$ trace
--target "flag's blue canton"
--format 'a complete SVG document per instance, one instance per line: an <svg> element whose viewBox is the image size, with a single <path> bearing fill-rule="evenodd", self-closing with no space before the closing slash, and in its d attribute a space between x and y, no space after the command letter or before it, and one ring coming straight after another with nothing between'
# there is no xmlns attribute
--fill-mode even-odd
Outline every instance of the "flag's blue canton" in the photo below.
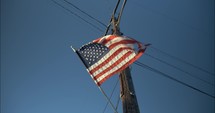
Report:
<svg viewBox="0 0 215 113"><path fill-rule="evenodd" d="M78 50L77 51L77 52L88 69L88 67L89 67L98 61L106 54L109 52L109 48L101 44L97 43L90 43L88 44L87 44L83 46Z"/></svg>

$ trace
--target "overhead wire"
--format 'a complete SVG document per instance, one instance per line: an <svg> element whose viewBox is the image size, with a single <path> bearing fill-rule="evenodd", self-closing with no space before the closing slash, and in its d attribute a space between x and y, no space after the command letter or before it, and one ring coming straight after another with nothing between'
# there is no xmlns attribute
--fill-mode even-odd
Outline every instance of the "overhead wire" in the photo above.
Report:
<svg viewBox="0 0 215 113"><path fill-rule="evenodd" d="M180 84L192 89L198 92L208 96L212 98L215 98L215 96L208 93L199 89L194 87L190 85L175 78L170 76L170 75L167 74L160 71L149 66L138 61L137 61L133 64L135 64L143 68L145 68L158 74L163 76L164 77L165 77L174 81Z"/></svg>
<svg viewBox="0 0 215 113"><path fill-rule="evenodd" d="M186 27L190 29L198 32L198 33L202 32L200 33L208 34L208 32L206 31L203 30L205 29L198 28L194 26L193 26L190 24L178 19L179 18L175 18L175 16L172 17L168 15L168 14L161 11L158 11L154 9L149 8L151 7L144 6L144 5L137 2L138 1L133 0L133 1L132 3L140 8L141 8L141 9L154 14L159 15L163 18L165 18L165 20L167 19L177 23Z"/></svg>
<svg viewBox="0 0 215 113"><path fill-rule="evenodd" d="M119 14L117 19L117 23L115 24L119 25L123 11L125 6L127 2L127 0L124 0L124 1Z"/></svg>
<svg viewBox="0 0 215 113"><path fill-rule="evenodd" d="M113 19L119 5L120 1L121 0L118 0L116 5L112 13L112 15L110 19L107 27L105 32L104 36L107 35L108 32L111 25L112 19Z"/></svg>
<svg viewBox="0 0 215 113"><path fill-rule="evenodd" d="M114 87L111 92L111 95L108 97L111 99L115 90L116 90L116 86L118 85L119 79L117 79L117 81L114 86ZM107 102L104 109L102 113L105 113L107 107L109 103ZM116 108L117 110L117 105Z"/></svg>
<svg viewBox="0 0 215 113"><path fill-rule="evenodd" d="M119 104L120 100L120 96L118 96L117 104L116 105L116 109L118 109Z"/></svg>
<svg viewBox="0 0 215 113"><path fill-rule="evenodd" d="M200 67L190 63L182 59L169 54L170 53L165 52L160 49L157 48L153 46L151 46L151 48L169 57L176 60L181 62L192 67L202 71L208 74L209 74L209 75L214 77L215 74L204 69Z"/></svg>
<svg viewBox="0 0 215 113"><path fill-rule="evenodd" d="M67 3L78 10L86 15L100 24L105 27L107 26L104 24L104 23L90 15L89 14L82 10L78 7L72 3L66 0L63 1Z"/></svg>
<svg viewBox="0 0 215 113"><path fill-rule="evenodd" d="M54 0L51 1L53 2L57 5L69 12L75 16L82 20L96 29L102 32L103 30L91 23L77 14L74 12L70 10L56 1Z"/></svg>
<svg viewBox="0 0 215 113"><path fill-rule="evenodd" d="M184 70L180 68L165 61L153 56L149 54L145 53L145 55L156 60L169 66L175 68L175 69L187 74L188 75L203 82L211 86L214 86L214 84L207 81L199 77L195 76L189 72L185 71Z"/></svg>

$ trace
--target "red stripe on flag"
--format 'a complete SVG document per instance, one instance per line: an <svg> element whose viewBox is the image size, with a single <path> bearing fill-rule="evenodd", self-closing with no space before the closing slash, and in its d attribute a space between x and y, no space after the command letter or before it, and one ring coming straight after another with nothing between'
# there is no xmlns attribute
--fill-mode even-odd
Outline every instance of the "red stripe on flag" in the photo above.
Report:
<svg viewBox="0 0 215 113"><path fill-rule="evenodd" d="M136 41L130 40L123 40L119 42L117 42L109 46L108 48L111 49L120 44L132 44L136 43Z"/></svg>
<svg viewBox="0 0 215 113"><path fill-rule="evenodd" d="M111 35L105 39L101 44L105 45L107 43L115 38L119 38L118 37L117 35Z"/></svg>
<svg viewBox="0 0 215 113"><path fill-rule="evenodd" d="M124 55L119 59L111 65L110 64L110 68L109 66L108 68L104 70L93 78L96 80L101 76L106 73L119 64L125 60L128 56L132 54L133 53L129 51L129 52Z"/></svg>
<svg viewBox="0 0 215 113"><path fill-rule="evenodd" d="M97 38L99 39L93 40L94 43L98 43L99 42L101 38Z"/></svg>

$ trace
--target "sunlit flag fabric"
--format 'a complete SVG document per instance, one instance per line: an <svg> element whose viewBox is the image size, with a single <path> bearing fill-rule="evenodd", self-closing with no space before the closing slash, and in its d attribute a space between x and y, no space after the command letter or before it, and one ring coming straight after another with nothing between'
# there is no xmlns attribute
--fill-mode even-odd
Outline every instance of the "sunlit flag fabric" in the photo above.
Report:
<svg viewBox="0 0 215 113"><path fill-rule="evenodd" d="M87 70L97 85L99 86L106 80L115 74L123 70L139 58L144 52L146 48L147 47L143 45L139 42L131 38L124 36L111 35L107 35L105 36L97 39L92 42L89 43L84 45L79 49L75 50L75 51L78 55L84 64L86 66Z"/></svg>

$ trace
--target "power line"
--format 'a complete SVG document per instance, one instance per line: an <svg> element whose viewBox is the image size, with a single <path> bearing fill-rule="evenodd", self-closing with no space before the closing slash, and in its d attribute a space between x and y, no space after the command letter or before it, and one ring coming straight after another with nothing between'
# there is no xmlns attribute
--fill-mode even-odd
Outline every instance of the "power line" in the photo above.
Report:
<svg viewBox="0 0 215 113"><path fill-rule="evenodd" d="M97 19L87 13L76 6L70 2L66 0L63 1L65 2L72 6L86 15L97 22L105 27L106 27L106 25Z"/></svg>
<svg viewBox="0 0 215 113"><path fill-rule="evenodd" d="M136 61L135 64L143 68L145 68L156 73L161 75L174 81L181 84L194 90L206 95L212 98L215 98L215 96L212 95L199 89L192 86L186 83L176 79L170 76L169 75L162 72L149 66L142 63L138 61Z"/></svg>
<svg viewBox="0 0 215 113"><path fill-rule="evenodd" d="M121 19L122 14L125 6L127 2L127 0L124 0L124 1L119 14L117 19L118 19L116 24L119 24Z"/></svg>
<svg viewBox="0 0 215 113"><path fill-rule="evenodd" d="M73 12L59 3L54 0L51 1L53 2L62 8L66 10L75 16L79 18L91 26L98 30L102 32L103 30L91 23L80 16L74 12Z"/></svg>
<svg viewBox="0 0 215 113"><path fill-rule="evenodd" d="M165 64L178 70L185 73L190 76L203 82L209 85L214 86L214 84L207 81L199 77L195 76L188 72L183 70L180 68L176 66L166 62L167 61L165 61L153 56L146 53L145 54L145 55L150 57L160 62Z"/></svg>
<svg viewBox="0 0 215 113"><path fill-rule="evenodd" d="M143 6L142 4L138 3L134 0L134 1L132 2L136 4L133 4L141 8L146 11L154 14L159 15L164 18L170 20L186 27L198 32L201 32L205 34L208 34L208 32L202 30L204 29L197 28L193 26L192 25L182 21L183 20L177 20L179 19L170 16L170 15L163 13L159 11L154 10L156 9L152 9L149 7Z"/></svg>
<svg viewBox="0 0 215 113"><path fill-rule="evenodd" d="M64 1L75 8L80 11L84 14L88 16L90 18L94 20L100 24L101 25L105 27L106 27L105 35L106 35L109 30L111 24L112 18L112 17L111 18L109 24L106 26L106 24L105 24L92 16L79 8L70 2L69 2L66 0L64 0ZM112 16L114 15L115 15L117 9L120 2L120 0L118 0L117 4L112 14Z"/></svg>
<svg viewBox="0 0 215 113"><path fill-rule="evenodd" d="M209 74L209 75L214 77L215 74L204 69L195 65L188 62L184 60L169 54L155 47L151 46L150 45L151 48L167 56L171 58L179 61L185 64L195 68L204 72L208 74Z"/></svg>
<svg viewBox="0 0 215 113"><path fill-rule="evenodd" d="M109 23L107 27L104 35L108 35L107 34L111 25L112 19L113 19L119 5L120 1L121 0L118 0L116 5L112 13L112 17L110 19Z"/></svg>
<svg viewBox="0 0 215 113"><path fill-rule="evenodd" d="M78 7L76 6L72 3L66 0L63 1L67 3L78 10L90 18L94 20L100 24L101 25L105 27L106 27L105 35L107 35L107 31L108 32L111 25L112 19L113 19L116 12L118 8L120 1L121 0L118 0L116 6L113 11L112 16L108 25L107 26L102 22L92 16L86 12L82 10ZM120 18L121 20L122 13L126 4L127 0L125 0L123 3L123 5L118 16L118 20L116 24L119 24L120 22ZM93 27L95 27L94 25ZM96 28L98 28L97 26Z"/></svg>
<svg viewBox="0 0 215 113"><path fill-rule="evenodd" d="M119 79L117 79L117 81L113 89L112 90L111 94L109 98L111 99L115 90L117 85L119 81ZM107 107L109 103L107 102L104 109L102 113L105 113ZM117 110L117 107L116 108Z"/></svg>

